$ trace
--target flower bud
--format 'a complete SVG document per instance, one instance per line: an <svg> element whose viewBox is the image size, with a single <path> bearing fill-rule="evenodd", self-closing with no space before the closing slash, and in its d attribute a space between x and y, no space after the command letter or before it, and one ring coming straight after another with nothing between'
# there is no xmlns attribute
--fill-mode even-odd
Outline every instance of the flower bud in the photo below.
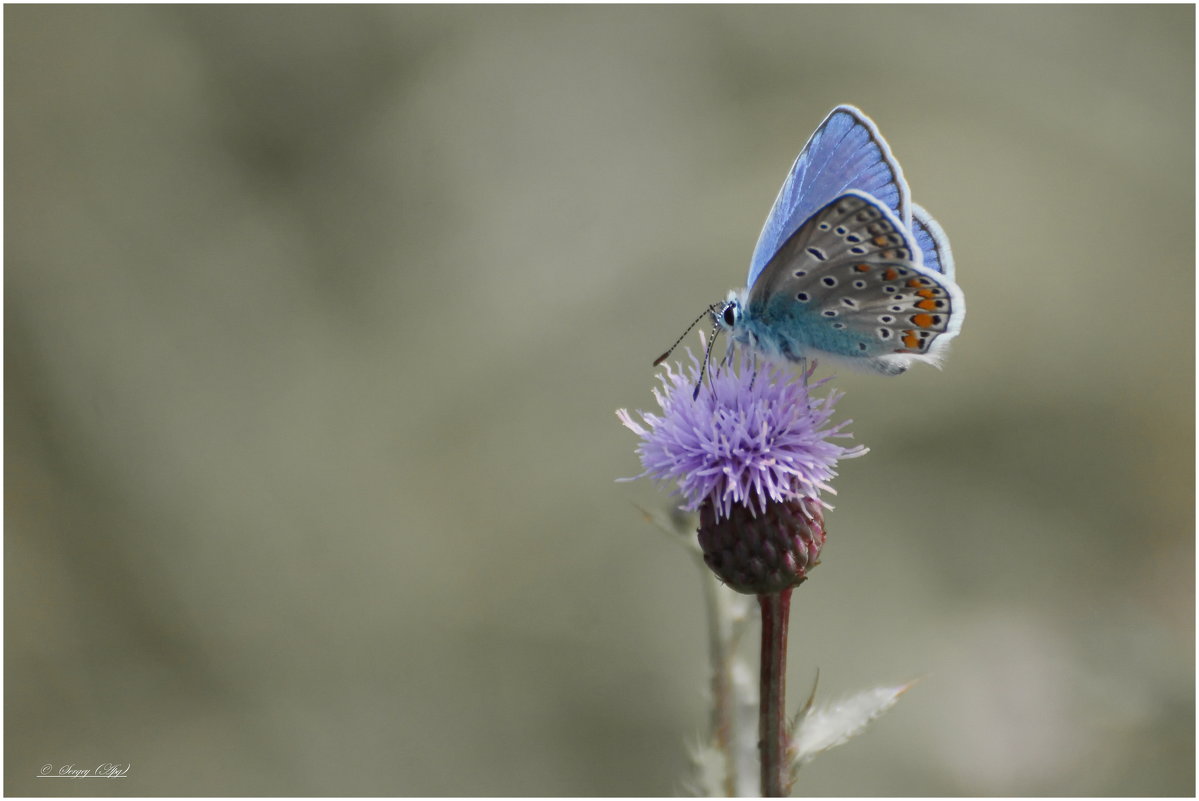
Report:
<svg viewBox="0 0 1199 801"><path fill-rule="evenodd" d="M811 497L795 497L767 503L764 511L754 515L746 506L733 504L727 517L719 517L710 498L701 504L698 540L706 563L720 580L736 591L747 594L775 593L796 586L806 579L808 570L818 564L820 551L826 539L822 506Z"/></svg>

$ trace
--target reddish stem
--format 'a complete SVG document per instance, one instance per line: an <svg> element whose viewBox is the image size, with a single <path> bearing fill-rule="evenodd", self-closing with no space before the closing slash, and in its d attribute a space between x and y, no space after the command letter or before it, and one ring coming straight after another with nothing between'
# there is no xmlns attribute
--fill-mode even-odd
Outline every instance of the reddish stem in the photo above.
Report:
<svg viewBox="0 0 1199 801"><path fill-rule="evenodd" d="M761 772L761 793L763 797L786 797L789 773L789 767L786 763L787 740L786 729L785 682L788 618L792 590L788 588L778 593L758 595L762 619L760 681L760 714L759 741Z"/></svg>

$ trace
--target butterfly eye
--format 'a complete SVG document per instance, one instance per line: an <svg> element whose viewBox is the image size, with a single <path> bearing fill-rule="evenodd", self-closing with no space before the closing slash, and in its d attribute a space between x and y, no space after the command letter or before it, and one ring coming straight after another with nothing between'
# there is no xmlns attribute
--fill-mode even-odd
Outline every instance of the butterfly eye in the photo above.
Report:
<svg viewBox="0 0 1199 801"><path fill-rule="evenodd" d="M723 318L725 323L730 327L735 326L736 318L734 305L730 303L725 308L723 312Z"/></svg>

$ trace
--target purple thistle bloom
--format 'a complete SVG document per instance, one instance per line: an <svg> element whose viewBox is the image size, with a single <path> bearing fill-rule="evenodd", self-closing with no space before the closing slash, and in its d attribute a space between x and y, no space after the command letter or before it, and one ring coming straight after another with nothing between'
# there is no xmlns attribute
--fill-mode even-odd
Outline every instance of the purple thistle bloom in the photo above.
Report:
<svg viewBox="0 0 1199 801"><path fill-rule="evenodd" d="M637 451L645 471L638 476L675 484L687 510L695 510L710 499L717 519L728 519L738 505L754 516L765 513L769 504L819 498L820 491L835 492L829 484L839 459L861 456L868 451L864 446L844 447L831 440L852 436L842 430L850 421L830 425L835 403L842 395L833 390L824 398L812 398L809 391L824 385L828 379L808 383L812 369L800 381L772 363L758 364L756 372L743 355L732 364L715 369L696 399L691 398L702 366L689 349L690 367L666 365L654 394L663 413L639 412L644 424L635 421L626 409L616 411L622 423L641 438Z"/></svg>

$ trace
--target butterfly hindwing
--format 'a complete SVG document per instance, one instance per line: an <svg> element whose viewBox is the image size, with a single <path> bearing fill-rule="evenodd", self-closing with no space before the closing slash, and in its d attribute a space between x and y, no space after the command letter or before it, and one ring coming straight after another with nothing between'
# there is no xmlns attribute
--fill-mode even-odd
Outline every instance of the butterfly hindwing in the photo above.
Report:
<svg viewBox="0 0 1199 801"><path fill-rule="evenodd" d="M922 264L927 267L946 276L952 280L954 276L954 263L947 236L936 221L920 205L912 203L912 224L911 228L917 244L922 253Z"/></svg>
<svg viewBox="0 0 1199 801"><path fill-rule="evenodd" d="M760 346L791 358L819 354L856 359L866 358L871 366L884 373L901 373L912 359L936 362L944 344L958 332L965 306L960 291L952 280L920 264L921 254L914 238L885 204L863 192L852 191L842 195L819 210L779 248L748 293L744 320Z"/></svg>

